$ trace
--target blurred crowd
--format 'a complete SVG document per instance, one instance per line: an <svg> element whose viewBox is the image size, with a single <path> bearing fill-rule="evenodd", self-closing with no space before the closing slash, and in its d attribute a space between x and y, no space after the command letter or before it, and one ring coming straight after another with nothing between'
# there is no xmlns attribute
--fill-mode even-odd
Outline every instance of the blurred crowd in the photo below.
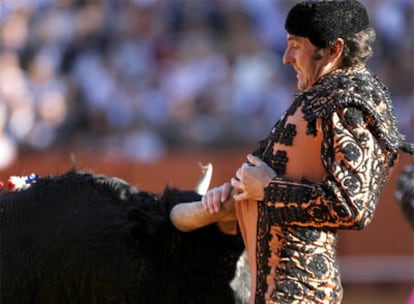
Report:
<svg viewBox="0 0 414 304"><path fill-rule="evenodd" d="M296 91L296 79L291 68L281 64L285 43L284 18L295 0L0 0L0 169L12 161L19 152L60 147L93 147L142 161L154 161L172 147L223 147L255 143L265 135L290 102ZM414 0L361 0L367 5L372 23L377 32L374 57L368 64L372 71L380 76L392 90L396 113L401 127L409 139L414 139Z"/></svg>

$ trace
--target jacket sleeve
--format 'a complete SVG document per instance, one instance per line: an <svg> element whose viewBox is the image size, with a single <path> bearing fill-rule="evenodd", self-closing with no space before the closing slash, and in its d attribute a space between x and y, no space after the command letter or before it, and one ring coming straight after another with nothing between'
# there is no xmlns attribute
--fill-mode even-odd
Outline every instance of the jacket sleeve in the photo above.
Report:
<svg viewBox="0 0 414 304"><path fill-rule="evenodd" d="M355 108L342 108L335 111L328 117L321 118L322 124L323 140L321 150L321 160L328 173L322 182L314 183L303 180L299 182L290 181L281 177L275 177L265 189L265 197L261 203L265 205L266 213L272 224L301 226L305 227L362 229L371 222L380 195L396 157L395 153L382 148L380 142L370 124L369 117L364 117L362 112Z"/></svg>

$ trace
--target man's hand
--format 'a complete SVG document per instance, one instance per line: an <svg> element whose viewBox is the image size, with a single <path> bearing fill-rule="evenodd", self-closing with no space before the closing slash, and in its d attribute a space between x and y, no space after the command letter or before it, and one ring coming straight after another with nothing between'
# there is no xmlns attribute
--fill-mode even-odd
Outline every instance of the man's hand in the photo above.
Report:
<svg viewBox="0 0 414 304"><path fill-rule="evenodd" d="M230 183L225 183L224 185L210 190L203 196L202 201L200 201L181 203L174 206L170 213L170 219L174 226L179 230L185 232L194 230L215 223L217 224L219 229L224 233L233 235L237 233L237 219L235 209L234 200L232 196L232 187Z"/></svg>
<svg viewBox="0 0 414 304"><path fill-rule="evenodd" d="M276 175L275 171L271 168L264 162L258 158L250 154L247 157L249 163L245 163L237 170L236 175L237 178L232 178L231 185L237 190L237 194L233 196L235 200L251 199L259 201L263 200L264 196L264 189Z"/></svg>
<svg viewBox="0 0 414 304"><path fill-rule="evenodd" d="M226 211L231 211L234 207L233 201L231 196L232 192L232 187L230 183L226 183L221 186L211 189L202 197L202 207L206 210L211 214L218 213L222 208L229 209Z"/></svg>

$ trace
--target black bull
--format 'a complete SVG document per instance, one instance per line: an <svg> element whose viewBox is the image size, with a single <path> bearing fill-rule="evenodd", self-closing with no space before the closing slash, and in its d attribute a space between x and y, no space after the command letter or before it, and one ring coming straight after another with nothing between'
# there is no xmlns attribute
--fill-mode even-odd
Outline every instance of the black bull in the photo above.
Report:
<svg viewBox="0 0 414 304"><path fill-rule="evenodd" d="M235 303L234 291L229 285L235 274L237 261L244 248L240 237L224 235L213 225L188 233L178 232L169 221L169 212L176 203L201 199L195 192L167 188L162 196L138 190L120 179L78 172L69 172L59 176L41 178L27 190L16 192L5 192L0 195L0 247L1 304L46 303L64 304L143 303L189 303L200 304Z"/></svg>

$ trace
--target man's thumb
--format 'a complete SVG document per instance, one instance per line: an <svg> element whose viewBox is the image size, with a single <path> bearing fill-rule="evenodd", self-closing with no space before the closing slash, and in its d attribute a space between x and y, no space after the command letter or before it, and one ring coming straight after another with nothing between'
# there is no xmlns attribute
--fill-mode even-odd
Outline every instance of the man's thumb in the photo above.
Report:
<svg viewBox="0 0 414 304"><path fill-rule="evenodd" d="M259 165L261 161L260 160L260 159L255 156L251 154L248 154L247 157L248 161L253 165L255 166Z"/></svg>

